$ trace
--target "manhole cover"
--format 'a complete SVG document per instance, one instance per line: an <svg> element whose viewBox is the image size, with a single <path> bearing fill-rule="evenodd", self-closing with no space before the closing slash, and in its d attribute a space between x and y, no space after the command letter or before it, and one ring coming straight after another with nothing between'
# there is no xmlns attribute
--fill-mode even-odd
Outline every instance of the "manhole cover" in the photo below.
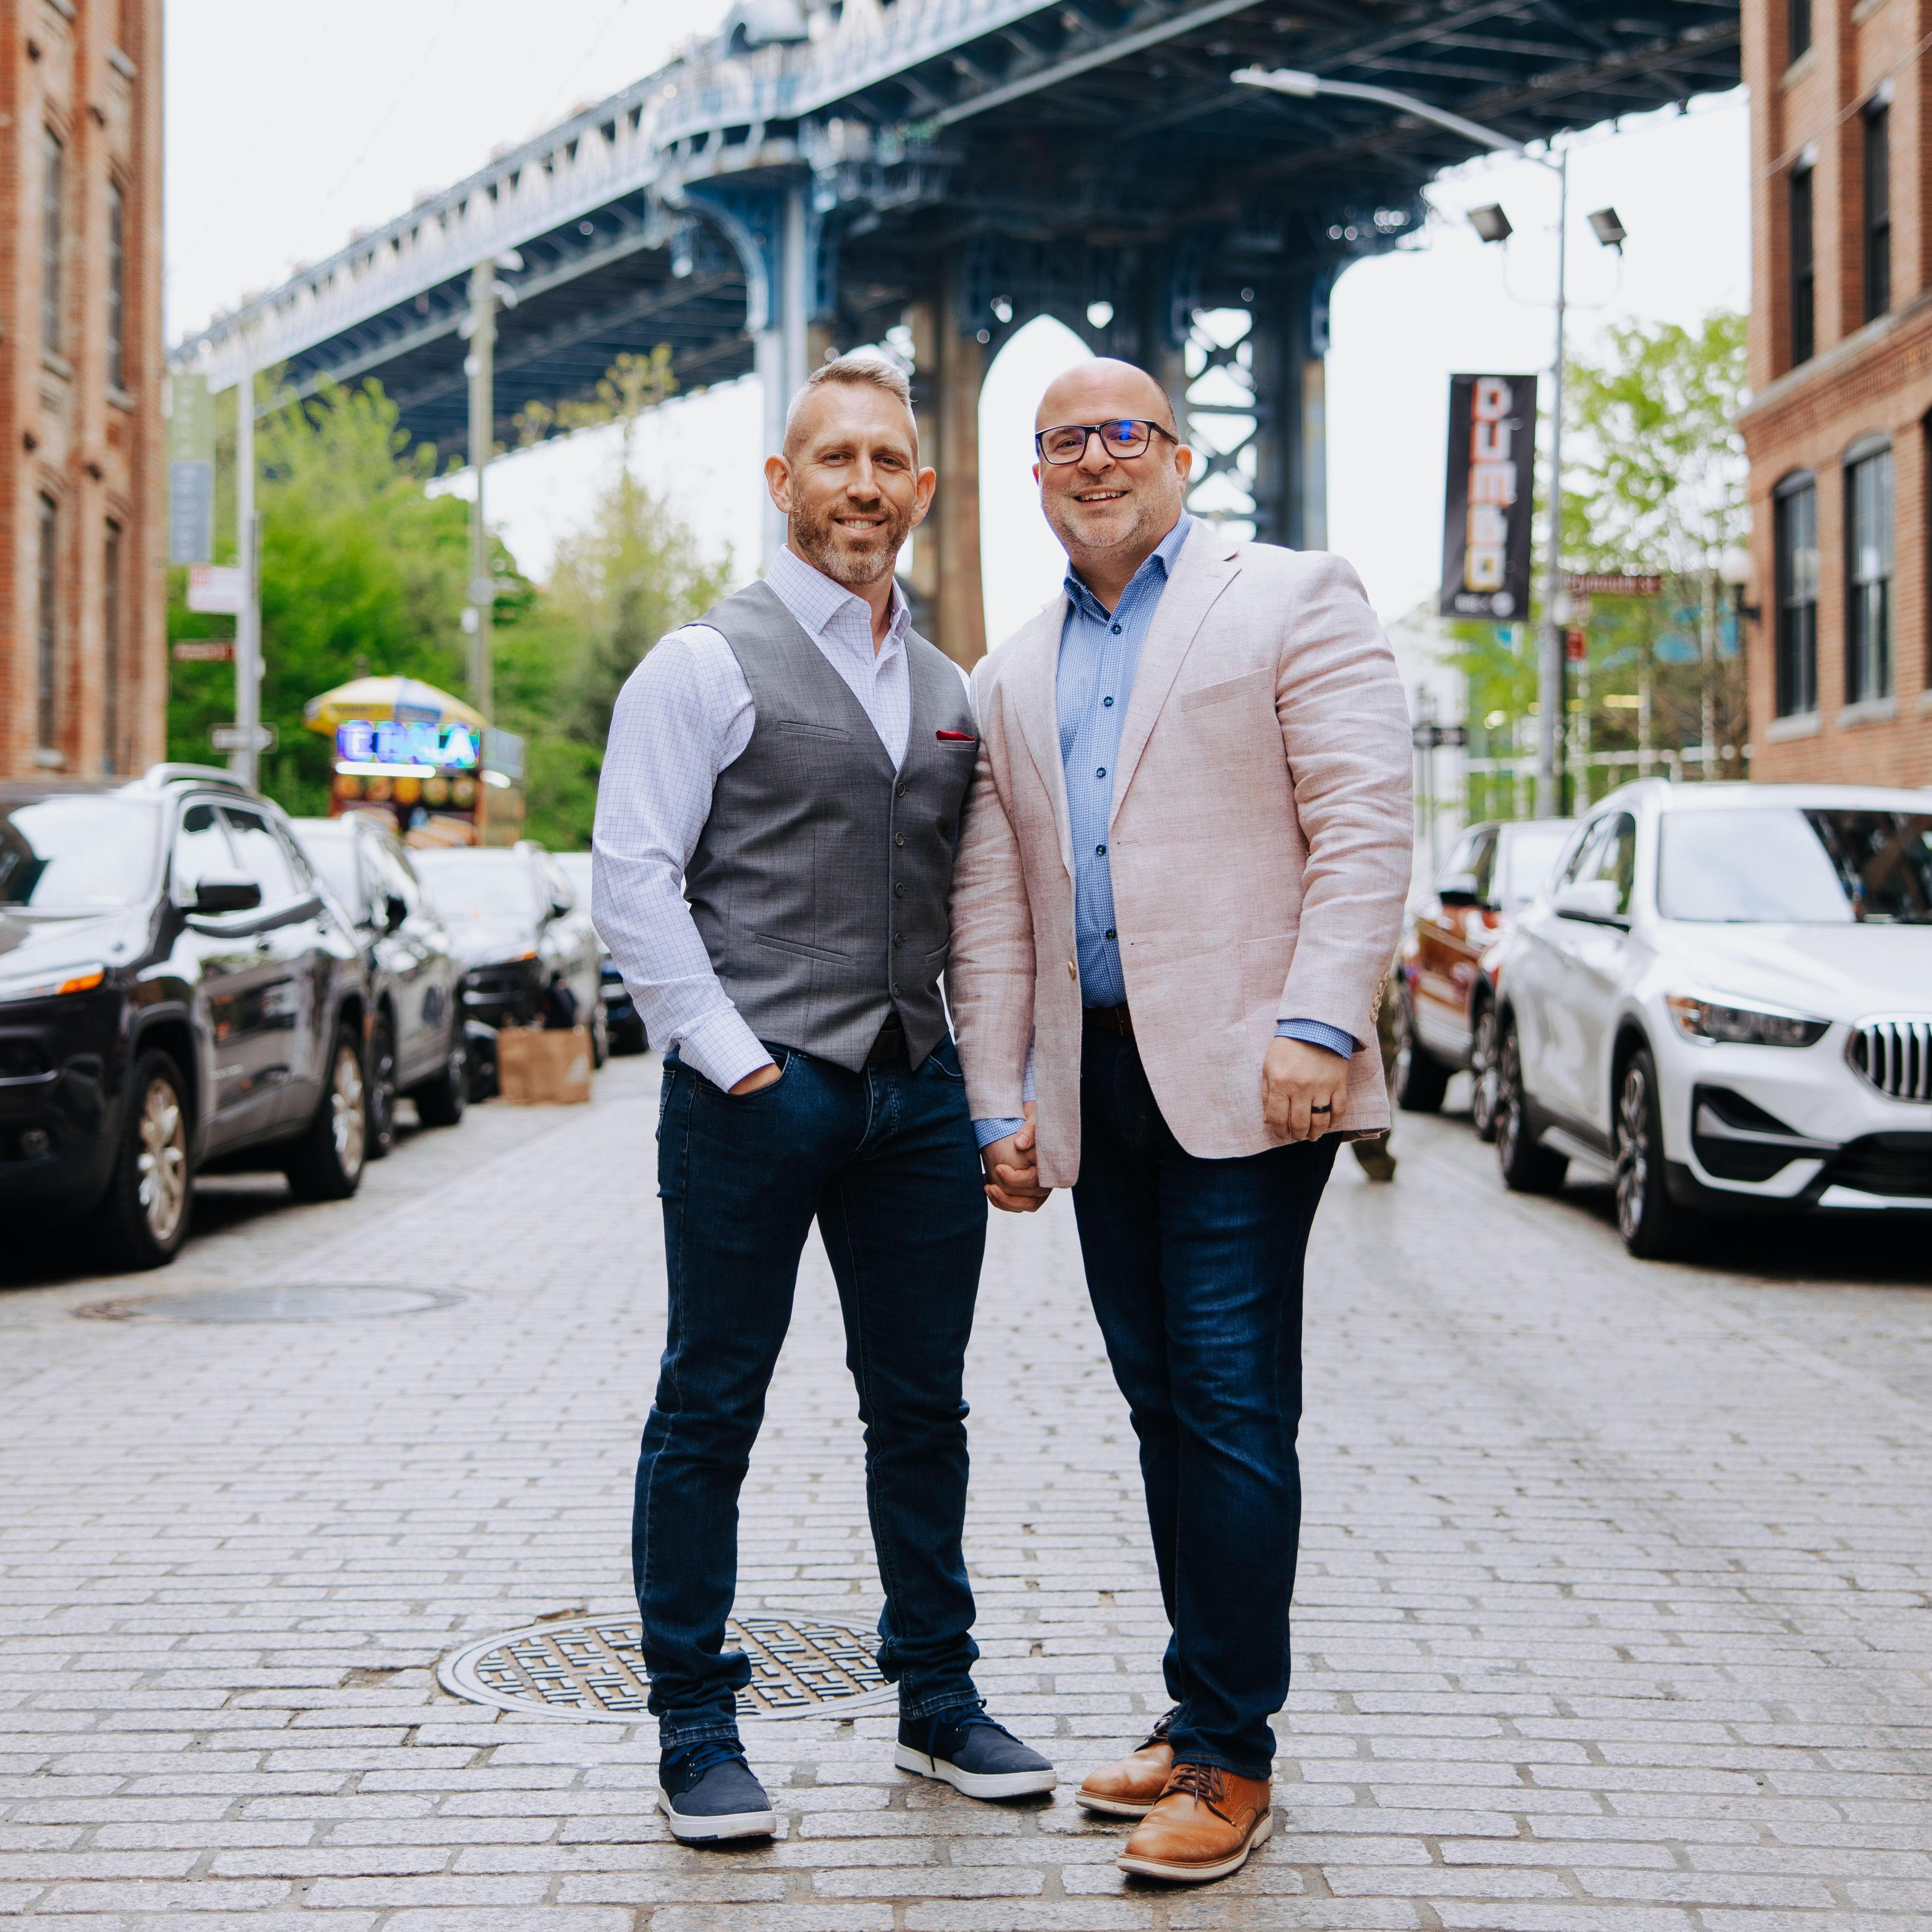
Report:
<svg viewBox="0 0 1932 1932"><path fill-rule="evenodd" d="M595 1722L636 1722L646 1717L648 1681L644 1675L638 1619L618 1618L539 1625L483 1639L443 1660L437 1672L443 1687L460 1698L518 1713L545 1712ZM752 1682L736 1699L740 1717L787 1718L820 1714L832 1704L848 1711L894 1695L876 1666L874 1635L856 1625L814 1615L777 1613L734 1617L728 1621L726 1644L743 1651L752 1664Z"/></svg>
<svg viewBox="0 0 1932 1932"><path fill-rule="evenodd" d="M128 1297L89 1304L75 1311L81 1317L104 1320L160 1319L206 1323L301 1322L408 1314L448 1306L465 1299L455 1291L394 1286L288 1283L249 1287L219 1287L181 1293Z"/></svg>

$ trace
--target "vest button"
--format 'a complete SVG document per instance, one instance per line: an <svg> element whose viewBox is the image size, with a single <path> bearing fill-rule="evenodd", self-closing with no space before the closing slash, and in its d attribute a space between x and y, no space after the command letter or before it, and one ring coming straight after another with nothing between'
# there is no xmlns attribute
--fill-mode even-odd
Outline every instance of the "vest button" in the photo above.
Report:
<svg viewBox="0 0 1932 1932"><path fill-rule="evenodd" d="M893 888L893 896L896 898L903 898L905 895L906 888L903 882L895 883Z"/></svg>
<svg viewBox="0 0 1932 1932"><path fill-rule="evenodd" d="M903 847L906 843L905 836L902 833L895 834L894 843L896 846Z"/></svg>
<svg viewBox="0 0 1932 1932"><path fill-rule="evenodd" d="M910 788L908 783L902 783L896 787L896 797L904 798L908 795Z"/></svg>
<svg viewBox="0 0 1932 1932"><path fill-rule="evenodd" d="M895 932L892 938L892 945L896 948L903 945L903 935Z"/></svg>

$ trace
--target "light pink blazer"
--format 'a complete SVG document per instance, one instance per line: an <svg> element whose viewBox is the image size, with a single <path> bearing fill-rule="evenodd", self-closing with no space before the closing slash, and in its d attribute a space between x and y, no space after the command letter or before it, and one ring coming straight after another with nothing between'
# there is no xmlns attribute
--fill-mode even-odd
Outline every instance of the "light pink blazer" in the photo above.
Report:
<svg viewBox="0 0 1932 1932"><path fill-rule="evenodd" d="M1309 1017L1344 1029L1358 1042L1334 1130L1378 1131L1390 1119L1371 1010L1396 940L1411 867L1411 741L1406 706L1390 650L1352 567L1334 555L1232 542L1198 522L1180 551L1140 654L1117 762L1108 845L1126 995L1144 1071L1163 1116L1184 1149L1206 1158L1249 1155L1276 1143L1262 1116L1261 1064L1279 1017ZM982 744L954 877L948 995L974 1118L1018 1117L1029 1039L1035 1041L1039 1151L1042 1183L1070 1185L1079 1173L1082 1003L1076 960L1072 867L1055 696L1064 595L982 663L972 680Z"/></svg>

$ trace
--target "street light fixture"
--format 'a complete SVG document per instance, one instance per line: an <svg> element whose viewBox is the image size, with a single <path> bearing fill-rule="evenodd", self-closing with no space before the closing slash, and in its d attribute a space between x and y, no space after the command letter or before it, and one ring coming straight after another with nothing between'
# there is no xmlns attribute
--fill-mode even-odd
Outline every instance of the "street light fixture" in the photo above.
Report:
<svg viewBox="0 0 1932 1932"><path fill-rule="evenodd" d="M1538 817L1556 817L1561 808L1556 770L1557 750L1564 721L1564 645L1558 612L1562 583L1559 545L1563 390L1567 296L1568 150L1556 150L1555 158L1530 154L1521 143L1412 95L1375 85L1332 80L1300 71L1247 68L1229 77L1234 83L1306 100L1324 96L1370 101L1433 122L1484 146L1540 165L1558 176L1559 194L1554 374L1546 499L1550 513L1540 661L1536 810ZM1499 206L1472 210L1471 219L1485 241L1505 239L1512 230ZM1625 233L1612 209L1604 209L1590 218L1599 239L1607 245L1619 245ZM1613 238L1598 223L1606 218L1616 231Z"/></svg>
<svg viewBox="0 0 1932 1932"><path fill-rule="evenodd" d="M1613 207L1606 207L1590 213L1586 218L1599 242L1604 246L1616 248L1620 254L1628 233Z"/></svg>

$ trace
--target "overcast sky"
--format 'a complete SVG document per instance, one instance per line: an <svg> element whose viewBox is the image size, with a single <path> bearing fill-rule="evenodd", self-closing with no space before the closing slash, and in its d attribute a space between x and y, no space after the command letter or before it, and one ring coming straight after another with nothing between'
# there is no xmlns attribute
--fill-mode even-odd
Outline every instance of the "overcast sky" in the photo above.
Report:
<svg viewBox="0 0 1932 1932"><path fill-rule="evenodd" d="M486 161L493 148L524 138L644 74L723 14L717 0L334 0L326 11L256 0L172 0L167 11L167 309L169 340L345 243L352 227L376 225ZM1451 370L1547 368L1551 346L1555 179L1534 164L1484 161L1454 172L1431 191L1438 212L1418 247L1356 265L1336 287L1328 378L1331 546L1354 560L1384 616L1400 614L1430 591L1439 563L1447 378ZM1610 320L1695 321L1714 307L1747 303L1749 252L1745 104L1742 92L1579 136L1572 160L1572 338L1587 342ZM1032 408L1045 382L1082 350L1051 324L1022 334L990 374L982 415L982 515L989 638L1000 638L1052 593L1063 565L1039 518L1028 469ZM639 468L670 493L712 551L730 548L746 573L757 563L760 407L751 380L669 406L639 441ZM608 438L591 437L508 459L493 469L490 513L525 569L542 575L557 536L583 515L613 458ZM1505 249L1484 247L1462 218L1469 206L1502 202L1518 231ZM1609 203L1630 231L1622 260L1597 247L1582 217Z"/></svg>

